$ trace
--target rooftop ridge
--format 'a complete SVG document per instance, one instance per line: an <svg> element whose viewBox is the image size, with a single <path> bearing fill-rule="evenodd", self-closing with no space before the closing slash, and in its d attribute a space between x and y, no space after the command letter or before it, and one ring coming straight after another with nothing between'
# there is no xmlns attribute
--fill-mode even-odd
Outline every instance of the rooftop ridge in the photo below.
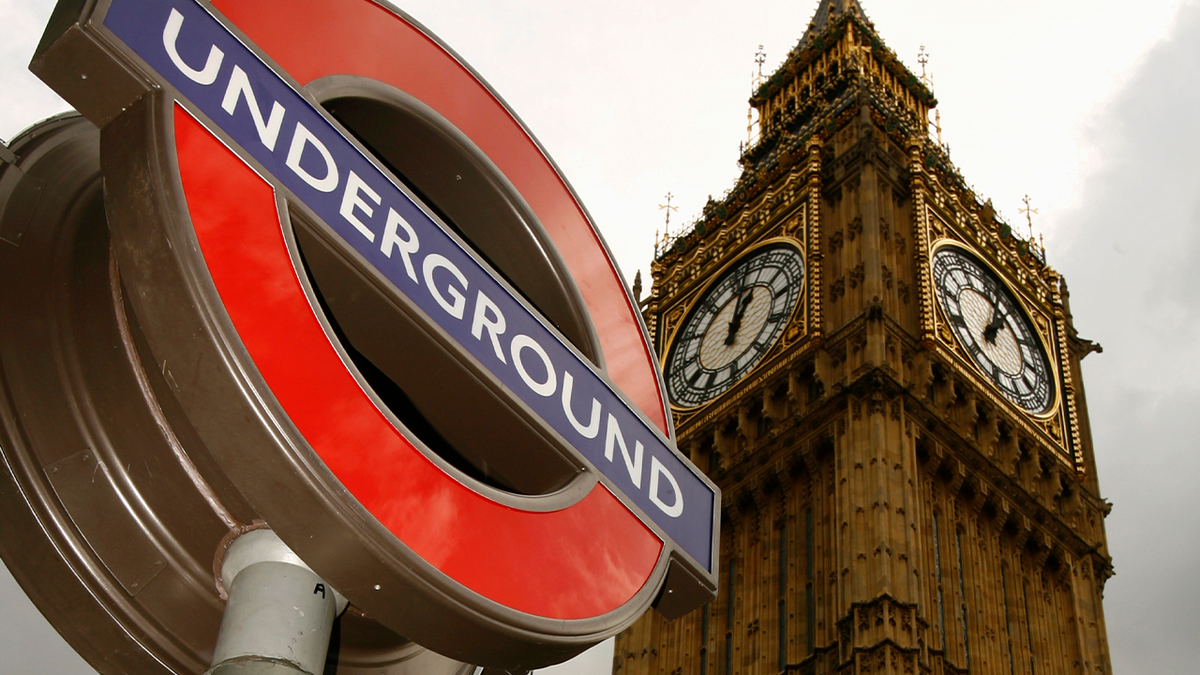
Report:
<svg viewBox="0 0 1200 675"><path fill-rule="evenodd" d="M845 14L856 15L863 24L872 25L868 17L867 17L858 0L821 0L815 13L800 41L800 45L806 45L827 29L831 22Z"/></svg>

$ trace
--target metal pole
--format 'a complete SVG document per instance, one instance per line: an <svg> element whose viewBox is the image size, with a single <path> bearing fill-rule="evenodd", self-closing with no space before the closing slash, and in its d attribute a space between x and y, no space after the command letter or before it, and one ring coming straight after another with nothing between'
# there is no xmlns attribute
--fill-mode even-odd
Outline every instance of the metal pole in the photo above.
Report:
<svg viewBox="0 0 1200 675"><path fill-rule="evenodd" d="M346 607L347 601L312 571L271 530L254 530L239 537L229 546L222 564L221 578L229 594L210 670L205 675L322 675L334 620Z"/></svg>

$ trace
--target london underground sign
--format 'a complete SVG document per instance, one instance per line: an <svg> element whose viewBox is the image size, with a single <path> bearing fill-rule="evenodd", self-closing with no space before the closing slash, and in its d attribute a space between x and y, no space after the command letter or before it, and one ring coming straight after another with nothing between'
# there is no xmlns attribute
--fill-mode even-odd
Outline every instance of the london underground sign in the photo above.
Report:
<svg viewBox="0 0 1200 675"><path fill-rule="evenodd" d="M615 484L663 531L707 570L711 570L714 489L672 452L666 441L582 358L489 270L460 244L312 105L197 4L177 3L187 14L161 0L114 0L103 23L255 160L434 323ZM201 68L194 68L180 56L181 33L186 25L188 42L205 55ZM267 338L267 349L286 336L279 334ZM241 285L230 292L246 293Z"/></svg>
<svg viewBox="0 0 1200 675"><path fill-rule="evenodd" d="M210 456L243 499L310 565L366 615L411 640L463 661L512 668L562 660L628 625L652 603L669 616L697 607L715 594L717 491L672 445L662 390L633 308L599 240L561 179L511 113L451 54L406 17L368 0L220 2L210 5L192 0L61 2L31 67L101 129L100 162L116 264L147 353L193 435L197 455Z"/></svg>

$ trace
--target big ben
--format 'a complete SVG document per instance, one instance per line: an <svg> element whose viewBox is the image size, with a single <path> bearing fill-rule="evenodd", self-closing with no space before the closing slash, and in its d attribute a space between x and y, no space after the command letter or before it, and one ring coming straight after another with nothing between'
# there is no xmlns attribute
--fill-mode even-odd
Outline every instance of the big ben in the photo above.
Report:
<svg viewBox="0 0 1200 675"><path fill-rule="evenodd" d="M700 220L657 252L645 317L664 371L681 449L723 489L719 598L674 622L648 614L616 640L613 672L622 675L762 675L785 673L1062 675L1111 672L1101 596L1112 569L1103 525L1110 506L1100 495L1079 363L1097 346L1077 336L1065 282L1036 243L1019 235L961 175L927 127L936 101L930 89L889 50L856 0L822 0L800 42L752 96L760 133L741 153L742 175L723 198L709 200Z"/></svg>

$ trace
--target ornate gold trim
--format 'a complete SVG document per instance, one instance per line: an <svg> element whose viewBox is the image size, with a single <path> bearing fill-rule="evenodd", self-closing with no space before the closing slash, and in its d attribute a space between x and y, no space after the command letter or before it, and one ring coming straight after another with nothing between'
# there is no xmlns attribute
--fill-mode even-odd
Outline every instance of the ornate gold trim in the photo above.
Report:
<svg viewBox="0 0 1200 675"><path fill-rule="evenodd" d="M822 234L821 203L821 172L822 168L821 153L824 144L819 138L813 138L808 143L807 178L806 184L807 196L806 210L808 255L806 261L810 279L806 293L808 299L810 332L811 339L819 346L824 340L823 304L821 295L823 288L823 254L821 250Z"/></svg>
<svg viewBox="0 0 1200 675"><path fill-rule="evenodd" d="M933 312L933 302L931 278L932 271L931 260L929 214L926 205L926 181L921 155L922 142L913 140L909 146L911 179L910 189L913 202L913 211L916 222L914 254L916 261L919 333L919 341L927 348L932 346L936 332L936 323Z"/></svg>

